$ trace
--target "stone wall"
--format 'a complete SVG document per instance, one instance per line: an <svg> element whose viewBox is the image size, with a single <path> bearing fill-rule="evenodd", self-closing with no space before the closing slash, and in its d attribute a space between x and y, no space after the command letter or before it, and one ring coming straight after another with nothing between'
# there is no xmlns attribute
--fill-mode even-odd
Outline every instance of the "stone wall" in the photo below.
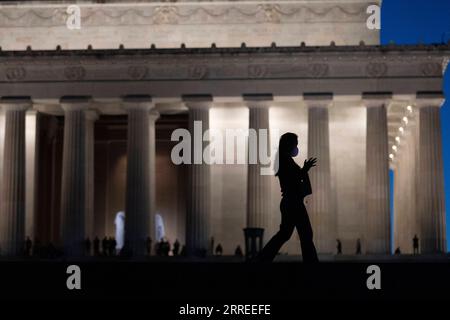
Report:
<svg viewBox="0 0 450 320"><path fill-rule="evenodd" d="M68 29L67 23L69 16L67 9L71 2L39 2L23 1L19 3L0 4L0 45L3 50L24 50L28 45L35 49L54 49L58 44L63 49L80 49L91 45L95 48L117 48L122 44L127 48L148 48L152 43L161 48L178 47L183 43L190 47L209 47L213 43L220 47L238 47L244 42L249 46L268 46L274 41L280 46L298 46L302 41L309 45L329 45L332 40L338 45L354 45L364 40L366 44L379 44L379 30L369 30L365 24L368 18L367 7L372 4L378 4L379 0L326 1L322 0L306 1L234 1L225 2L211 1L187 2L145 2L117 1L100 4L87 1L79 4L80 12L80 29Z"/></svg>

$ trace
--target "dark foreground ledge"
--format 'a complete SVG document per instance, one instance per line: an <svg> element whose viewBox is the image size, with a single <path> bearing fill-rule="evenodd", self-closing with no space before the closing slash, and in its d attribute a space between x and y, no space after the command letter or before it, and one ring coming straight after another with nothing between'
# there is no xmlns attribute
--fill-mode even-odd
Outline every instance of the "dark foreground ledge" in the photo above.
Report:
<svg viewBox="0 0 450 320"><path fill-rule="evenodd" d="M155 302L184 304L189 303L266 303L335 300L450 300L450 259L443 257L433 259L429 258L425 259L410 260L394 259L379 259L348 262L348 260L323 262L316 265L307 265L296 261L267 264L259 264L222 260L203 262L190 262L186 260L114 260L110 259L70 261L0 260L0 299L55 299L59 300L110 299L126 300L135 299ZM78 265L81 271L81 290L68 290L66 283L69 276L66 269L71 265ZM381 290L367 288L367 279L372 275L367 273L370 265L377 265L380 269Z"/></svg>

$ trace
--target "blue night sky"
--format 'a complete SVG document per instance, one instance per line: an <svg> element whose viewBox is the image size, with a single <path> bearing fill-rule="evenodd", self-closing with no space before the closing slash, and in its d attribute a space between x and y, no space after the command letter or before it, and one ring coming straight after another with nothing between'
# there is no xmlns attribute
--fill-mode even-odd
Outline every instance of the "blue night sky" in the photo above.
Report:
<svg viewBox="0 0 450 320"><path fill-rule="evenodd" d="M383 0L382 4L381 23L381 41L383 45L393 41L398 44L431 43L438 43L450 41L450 0ZM450 144L448 138L450 135L450 98L448 98L441 110L442 134L445 177L447 225L447 250L450 246L450 206ZM445 74L444 87L444 92L446 97L450 97L450 66Z"/></svg>

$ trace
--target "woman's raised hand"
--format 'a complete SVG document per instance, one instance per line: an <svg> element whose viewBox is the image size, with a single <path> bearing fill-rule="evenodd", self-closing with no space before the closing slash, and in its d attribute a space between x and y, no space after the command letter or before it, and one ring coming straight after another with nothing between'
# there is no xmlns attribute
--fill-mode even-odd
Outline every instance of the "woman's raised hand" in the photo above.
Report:
<svg viewBox="0 0 450 320"><path fill-rule="evenodd" d="M303 169L307 171L309 171L311 168L316 166L317 158L310 158L304 161Z"/></svg>

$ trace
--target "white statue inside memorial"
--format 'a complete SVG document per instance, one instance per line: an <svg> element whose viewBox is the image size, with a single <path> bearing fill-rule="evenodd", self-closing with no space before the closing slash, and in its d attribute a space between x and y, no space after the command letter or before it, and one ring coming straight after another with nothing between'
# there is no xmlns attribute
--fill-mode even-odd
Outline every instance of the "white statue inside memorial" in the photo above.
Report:
<svg viewBox="0 0 450 320"><path fill-rule="evenodd" d="M119 211L116 215L115 222L114 220L115 226L115 230L116 246L116 250L118 251L122 249L124 245L124 235L125 219L125 215L124 211Z"/></svg>
<svg viewBox="0 0 450 320"><path fill-rule="evenodd" d="M160 214L156 214L155 217L155 228L156 228L155 232L156 238L156 242L160 242L165 236L165 232L163 219L161 215Z"/></svg>

